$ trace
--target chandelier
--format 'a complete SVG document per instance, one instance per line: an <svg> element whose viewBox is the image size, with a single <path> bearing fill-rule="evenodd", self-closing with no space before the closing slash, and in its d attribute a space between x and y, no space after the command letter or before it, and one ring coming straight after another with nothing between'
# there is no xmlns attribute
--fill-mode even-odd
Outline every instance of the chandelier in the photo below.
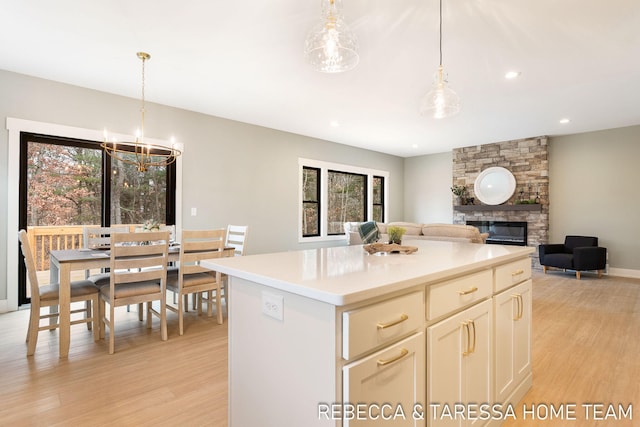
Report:
<svg viewBox="0 0 640 427"><path fill-rule="evenodd" d="M442 61L442 0L440 0L439 31L439 47L440 59L437 73L433 88L422 98L420 109L420 114L427 116L431 116L437 119L453 116L459 112L461 108L459 97L454 91L447 86L448 81L446 75L443 70Z"/></svg>
<svg viewBox="0 0 640 427"><path fill-rule="evenodd" d="M304 55L307 62L318 71L329 73L335 73L347 71L354 68L359 63L358 44L357 37L345 23L342 14L342 0L321 0L322 17L320 21L311 31L307 37L305 43Z"/></svg>
<svg viewBox="0 0 640 427"><path fill-rule="evenodd" d="M126 142L108 141L107 131L104 132L104 140L101 146L109 156L124 163L135 165L139 172L145 172L149 167L156 166L166 166L176 161L176 158L181 155L181 151L173 147L168 147L144 142L145 93L144 91L145 75L145 61L150 59L150 54L143 52L138 52L137 55L142 61L142 81L141 104L141 126L137 134L134 142Z"/></svg>

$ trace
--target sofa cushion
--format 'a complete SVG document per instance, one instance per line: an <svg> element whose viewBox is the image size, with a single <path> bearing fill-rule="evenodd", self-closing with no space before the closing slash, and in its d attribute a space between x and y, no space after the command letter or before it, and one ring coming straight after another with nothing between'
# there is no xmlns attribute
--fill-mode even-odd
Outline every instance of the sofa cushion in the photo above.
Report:
<svg viewBox="0 0 640 427"><path fill-rule="evenodd" d="M424 236L436 238L446 237L451 238L461 238L468 239L473 243L484 243L486 239L486 236L481 235L479 231L476 227L472 226L457 224L425 224L422 228L422 233Z"/></svg>

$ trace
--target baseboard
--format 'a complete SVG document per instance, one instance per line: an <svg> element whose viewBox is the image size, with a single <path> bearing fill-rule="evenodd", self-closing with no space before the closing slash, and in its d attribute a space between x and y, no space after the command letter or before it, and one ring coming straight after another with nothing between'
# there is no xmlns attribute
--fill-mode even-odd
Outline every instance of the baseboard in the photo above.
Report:
<svg viewBox="0 0 640 427"><path fill-rule="evenodd" d="M5 313L9 311L9 307L8 300L0 300L0 313Z"/></svg>
<svg viewBox="0 0 640 427"><path fill-rule="evenodd" d="M609 268L608 271L608 275L611 276L630 278L636 278L640 279L640 270L627 269L615 268Z"/></svg>

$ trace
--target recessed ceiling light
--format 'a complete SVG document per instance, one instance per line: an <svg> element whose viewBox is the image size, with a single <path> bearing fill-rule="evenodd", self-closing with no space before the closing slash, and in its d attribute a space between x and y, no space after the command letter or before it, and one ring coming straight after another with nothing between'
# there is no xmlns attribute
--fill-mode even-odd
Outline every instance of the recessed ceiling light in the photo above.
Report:
<svg viewBox="0 0 640 427"><path fill-rule="evenodd" d="M333 119L330 123L331 128L332 127L336 127L340 126L340 123L338 121L334 120Z"/></svg>
<svg viewBox="0 0 640 427"><path fill-rule="evenodd" d="M414 144L416 143L412 144L412 146L410 146L414 149L417 149L418 148L418 144Z"/></svg>
<svg viewBox="0 0 640 427"><path fill-rule="evenodd" d="M563 118L559 120L559 123L564 124L566 124L570 122L570 119L568 118Z"/></svg>
<svg viewBox="0 0 640 427"><path fill-rule="evenodd" d="M517 71L510 71L505 74L505 78L508 79L514 79L520 76L521 74L521 72Z"/></svg>

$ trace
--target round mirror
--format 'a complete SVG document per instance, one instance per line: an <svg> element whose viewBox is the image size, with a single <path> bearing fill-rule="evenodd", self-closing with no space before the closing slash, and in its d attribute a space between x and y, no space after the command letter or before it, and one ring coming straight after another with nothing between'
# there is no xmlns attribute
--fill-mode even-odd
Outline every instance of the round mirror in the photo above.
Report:
<svg viewBox="0 0 640 427"><path fill-rule="evenodd" d="M515 179L512 173L507 169L500 167L491 167L481 172L476 179L474 185L474 191L477 198L483 203L489 205L498 205L507 201L514 193L516 185Z"/></svg>

